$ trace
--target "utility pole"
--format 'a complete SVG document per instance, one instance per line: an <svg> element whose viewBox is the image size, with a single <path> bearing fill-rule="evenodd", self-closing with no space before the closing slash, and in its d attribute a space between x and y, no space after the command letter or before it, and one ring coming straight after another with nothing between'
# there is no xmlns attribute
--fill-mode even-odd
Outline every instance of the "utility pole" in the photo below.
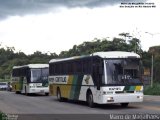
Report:
<svg viewBox="0 0 160 120"><path fill-rule="evenodd" d="M153 86L153 67L154 63L153 52L152 54L151 67L151 89Z"/></svg>

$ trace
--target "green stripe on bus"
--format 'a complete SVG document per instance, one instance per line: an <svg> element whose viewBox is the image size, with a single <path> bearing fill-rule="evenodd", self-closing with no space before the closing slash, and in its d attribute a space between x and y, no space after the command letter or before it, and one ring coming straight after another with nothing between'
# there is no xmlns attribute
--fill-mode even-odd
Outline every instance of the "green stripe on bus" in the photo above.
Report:
<svg viewBox="0 0 160 120"><path fill-rule="evenodd" d="M134 91L136 87L137 86L130 86L129 92L130 91Z"/></svg>
<svg viewBox="0 0 160 120"><path fill-rule="evenodd" d="M79 86L76 86L74 95L74 99L77 100L78 100L79 96L82 83L83 77L83 75L78 75L78 78L76 82L78 82L75 84Z"/></svg>
<svg viewBox="0 0 160 120"><path fill-rule="evenodd" d="M136 87L137 86L125 86L124 91L134 91Z"/></svg>
<svg viewBox="0 0 160 120"><path fill-rule="evenodd" d="M124 91L128 91L130 88L130 86L125 86Z"/></svg>
<svg viewBox="0 0 160 120"><path fill-rule="evenodd" d="M71 90L70 93L70 99L78 100L80 92L80 90L83 78L83 75L74 75L73 77Z"/></svg>
<svg viewBox="0 0 160 120"><path fill-rule="evenodd" d="M70 98L73 99L74 99L74 95L75 89L76 85L75 87L78 75L77 77L77 75L73 75L72 84L71 90L70 93Z"/></svg>

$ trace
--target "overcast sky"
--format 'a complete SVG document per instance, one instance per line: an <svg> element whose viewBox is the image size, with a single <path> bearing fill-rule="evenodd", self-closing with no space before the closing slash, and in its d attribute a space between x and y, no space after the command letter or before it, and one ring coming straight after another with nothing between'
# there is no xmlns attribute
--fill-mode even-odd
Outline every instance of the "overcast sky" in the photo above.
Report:
<svg viewBox="0 0 160 120"><path fill-rule="evenodd" d="M67 50L73 47L74 44L78 45L86 41L91 41L96 38L116 37L120 33L125 32L129 32L133 36L138 38L141 40L142 50L148 50L149 46L160 45L160 0L148 0L150 1L142 0L81 0L0 0L0 43L4 46L15 47L16 51L21 51L27 54L31 54L36 51L40 51L46 54L49 50L51 53L56 52L58 55L62 50ZM155 8L120 8L121 3L154 3Z"/></svg>

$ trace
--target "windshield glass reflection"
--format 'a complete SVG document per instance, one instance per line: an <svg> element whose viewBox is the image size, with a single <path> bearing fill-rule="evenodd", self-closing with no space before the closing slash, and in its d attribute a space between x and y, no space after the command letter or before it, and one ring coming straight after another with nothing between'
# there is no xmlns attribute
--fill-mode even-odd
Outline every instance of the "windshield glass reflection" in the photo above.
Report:
<svg viewBox="0 0 160 120"><path fill-rule="evenodd" d="M48 68L44 68L40 69L31 69L31 82L43 82L46 81L44 82L48 81L48 78L49 72Z"/></svg>
<svg viewBox="0 0 160 120"><path fill-rule="evenodd" d="M107 73L107 84L127 84L129 85L138 84L142 83L140 79L141 72L140 71L140 60L138 59L117 59L113 60L107 60L105 61Z"/></svg>

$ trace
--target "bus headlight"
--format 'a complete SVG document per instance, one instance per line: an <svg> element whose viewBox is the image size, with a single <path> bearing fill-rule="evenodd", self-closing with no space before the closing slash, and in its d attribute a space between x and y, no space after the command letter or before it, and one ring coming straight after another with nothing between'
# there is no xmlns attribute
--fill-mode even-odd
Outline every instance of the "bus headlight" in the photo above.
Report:
<svg viewBox="0 0 160 120"><path fill-rule="evenodd" d="M113 97L108 97L107 100L107 102L114 102L114 101Z"/></svg>
<svg viewBox="0 0 160 120"><path fill-rule="evenodd" d="M31 87L29 88L36 88L36 85L34 84L29 86Z"/></svg>
<svg viewBox="0 0 160 120"><path fill-rule="evenodd" d="M143 98L143 96L137 96L137 98L142 100Z"/></svg>

